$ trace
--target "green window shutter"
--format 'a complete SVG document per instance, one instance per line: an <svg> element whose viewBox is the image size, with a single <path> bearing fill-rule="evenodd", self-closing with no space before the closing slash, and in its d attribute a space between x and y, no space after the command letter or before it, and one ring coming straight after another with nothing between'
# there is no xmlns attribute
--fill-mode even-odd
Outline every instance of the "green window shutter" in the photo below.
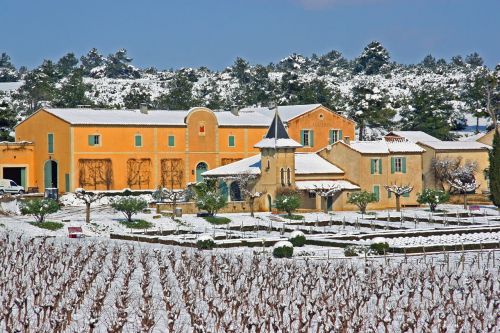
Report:
<svg viewBox="0 0 500 333"><path fill-rule="evenodd" d="M301 145L304 145L304 130L301 130L300 133L300 139Z"/></svg>
<svg viewBox="0 0 500 333"><path fill-rule="evenodd" d="M403 157L402 160L402 173L406 173L406 157Z"/></svg>
<svg viewBox="0 0 500 333"><path fill-rule="evenodd" d="M94 146L94 135L89 135L88 138L88 142L89 146Z"/></svg>
<svg viewBox="0 0 500 333"><path fill-rule="evenodd" d="M175 146L175 136L172 135L168 137L168 145L172 147Z"/></svg>
<svg viewBox="0 0 500 333"><path fill-rule="evenodd" d="M65 174L65 192L70 192L70 176L69 174Z"/></svg>
<svg viewBox="0 0 500 333"><path fill-rule="evenodd" d="M26 181L26 168L20 168L21 184L18 185L20 185L26 189L27 188Z"/></svg>
<svg viewBox="0 0 500 333"><path fill-rule="evenodd" d="M142 136L140 135L136 135L135 138L135 146L138 147L142 146Z"/></svg>
<svg viewBox="0 0 500 333"><path fill-rule="evenodd" d="M379 174L382 174L382 159L379 159Z"/></svg>
<svg viewBox="0 0 500 333"><path fill-rule="evenodd" d="M54 135L52 134L48 134L48 153L53 153L54 151Z"/></svg>
<svg viewBox="0 0 500 333"><path fill-rule="evenodd" d="M395 172L395 158L393 157L391 157L391 173L394 174Z"/></svg>
<svg viewBox="0 0 500 333"><path fill-rule="evenodd" d="M375 172L375 161L376 160L372 159L370 161L370 173L373 175Z"/></svg>
<svg viewBox="0 0 500 333"><path fill-rule="evenodd" d="M229 137L229 141L228 143L229 147L234 147L235 145L235 140L234 136L230 135Z"/></svg>
<svg viewBox="0 0 500 333"><path fill-rule="evenodd" d="M387 190L388 194L388 198L391 198L392 194L392 192L388 191Z"/></svg>
<svg viewBox="0 0 500 333"><path fill-rule="evenodd" d="M309 133L310 138L309 139L309 146L312 147L314 146L314 134L313 130L310 130Z"/></svg>
<svg viewBox="0 0 500 333"><path fill-rule="evenodd" d="M376 198L377 203L380 199L380 195L379 186L377 185L376 184L373 188L373 193L374 193L376 197Z"/></svg>
<svg viewBox="0 0 500 333"><path fill-rule="evenodd" d="M333 136L334 132L331 128L329 131L329 144L333 144L334 143L334 139Z"/></svg>
<svg viewBox="0 0 500 333"><path fill-rule="evenodd" d="M338 140L343 140L343 131L341 130L339 130L339 135Z"/></svg>

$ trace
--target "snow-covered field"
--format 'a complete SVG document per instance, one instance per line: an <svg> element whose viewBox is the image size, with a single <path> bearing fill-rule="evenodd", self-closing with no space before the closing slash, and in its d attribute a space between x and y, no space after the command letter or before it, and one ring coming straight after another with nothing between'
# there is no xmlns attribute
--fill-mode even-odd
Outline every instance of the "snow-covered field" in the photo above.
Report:
<svg viewBox="0 0 500 333"><path fill-rule="evenodd" d="M209 252L105 240L99 238L74 240L55 238L33 238L1 232L0 237L0 260L3 268L0 272L0 302L1 306L0 331L16 332L261 332L386 331L422 331L493 332L498 326L500 261L485 261L478 267L475 263L448 267L438 263L417 264L411 261L395 263L347 261L282 260L248 254L219 253L214 256Z"/></svg>

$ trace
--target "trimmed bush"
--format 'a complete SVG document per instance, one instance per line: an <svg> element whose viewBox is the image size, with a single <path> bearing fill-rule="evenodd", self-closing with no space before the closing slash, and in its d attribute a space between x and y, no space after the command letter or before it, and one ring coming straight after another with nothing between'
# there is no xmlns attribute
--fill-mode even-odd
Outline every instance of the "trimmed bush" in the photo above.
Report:
<svg viewBox="0 0 500 333"><path fill-rule="evenodd" d="M287 212L287 218L291 218L295 215L292 214L296 209L300 207L301 201L299 194L295 192L291 192L287 194L282 194L278 196L277 197L275 201L275 205L278 210Z"/></svg>
<svg viewBox="0 0 500 333"><path fill-rule="evenodd" d="M376 237L378 238L374 238L372 243L370 246L370 250L377 254L378 255L382 255L386 254L390 247L388 243L386 242L384 238Z"/></svg>
<svg viewBox="0 0 500 333"><path fill-rule="evenodd" d="M438 204L447 202L449 199L449 194L443 191L427 188L425 189L424 189L422 193L419 193L417 198L417 202L421 204L428 204L431 212L435 212L436 208Z"/></svg>
<svg viewBox="0 0 500 333"><path fill-rule="evenodd" d="M277 243L276 243L273 249L273 256L277 258L289 258L293 256L293 244L287 241L281 241Z"/></svg>
<svg viewBox="0 0 500 333"><path fill-rule="evenodd" d="M212 237L205 235L201 235L197 240L197 245L198 249L206 249L210 250L214 248L216 244L215 243Z"/></svg>
<svg viewBox="0 0 500 333"><path fill-rule="evenodd" d="M347 246L344 250L344 255L347 257L353 257L358 256L358 251L357 247L353 246Z"/></svg>
<svg viewBox="0 0 500 333"><path fill-rule="evenodd" d="M53 231L59 230L59 229L63 228L64 224L59 222L45 221L43 222L28 222L32 225L41 228Z"/></svg>
<svg viewBox="0 0 500 333"><path fill-rule="evenodd" d="M37 223L43 223L47 215L58 212L60 208L56 200L50 199L36 199L34 200L26 201L21 204L21 214L26 215L32 215Z"/></svg>
<svg viewBox="0 0 500 333"><path fill-rule="evenodd" d="M362 214L366 214L366 209L369 203L371 203L377 201L377 198L375 194L366 191L362 191L360 192L356 192L351 194L348 199L347 201L349 204L353 204L357 206L360 210Z"/></svg>
<svg viewBox="0 0 500 333"><path fill-rule="evenodd" d="M305 244L306 240L306 238L303 232L299 231L293 231L288 239L293 246L296 247L301 247Z"/></svg>
<svg viewBox="0 0 500 333"><path fill-rule="evenodd" d="M132 216L138 213L143 211L148 206L146 200L136 197L127 196L129 197L123 197L118 199L110 205L114 208L114 209L123 213L127 219L128 222L132 222Z"/></svg>
<svg viewBox="0 0 500 333"><path fill-rule="evenodd" d="M128 228L135 229L147 229L153 227L153 223L144 220L138 219L131 221L120 221L121 224Z"/></svg>
<svg viewBox="0 0 500 333"><path fill-rule="evenodd" d="M203 218L208 222L212 224L219 225L223 224L227 224L231 222L231 220L230 219L226 217L212 216L207 216Z"/></svg>

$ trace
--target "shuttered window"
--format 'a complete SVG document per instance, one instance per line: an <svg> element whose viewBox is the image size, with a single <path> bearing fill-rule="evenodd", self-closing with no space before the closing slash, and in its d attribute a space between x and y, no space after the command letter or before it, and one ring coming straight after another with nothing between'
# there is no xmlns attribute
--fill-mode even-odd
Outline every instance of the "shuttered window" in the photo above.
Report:
<svg viewBox="0 0 500 333"><path fill-rule="evenodd" d="M48 152L49 154L54 153L54 134L50 133L48 135Z"/></svg>
<svg viewBox="0 0 500 333"><path fill-rule="evenodd" d="M371 159L370 164L370 171L372 175L377 174L382 174L382 159Z"/></svg>
<svg viewBox="0 0 500 333"><path fill-rule="evenodd" d="M168 146L172 147L175 146L175 136L171 135L169 136L168 137Z"/></svg>
<svg viewBox="0 0 500 333"><path fill-rule="evenodd" d="M142 136L140 135L136 135L135 138L135 146L138 147L142 147Z"/></svg>
<svg viewBox="0 0 500 333"><path fill-rule="evenodd" d="M406 157L392 157L391 160L391 173L399 172L404 173L406 173Z"/></svg>
<svg viewBox="0 0 500 333"><path fill-rule="evenodd" d="M228 146L231 147L235 147L235 137L232 135L231 134L228 138Z"/></svg>
<svg viewBox="0 0 500 333"><path fill-rule="evenodd" d="M379 185L374 185L373 188L373 192L375 195L377 203L380 199L380 189Z"/></svg>
<svg viewBox="0 0 500 333"><path fill-rule="evenodd" d="M89 135L88 138L88 142L89 146L95 146L100 145L100 135Z"/></svg>

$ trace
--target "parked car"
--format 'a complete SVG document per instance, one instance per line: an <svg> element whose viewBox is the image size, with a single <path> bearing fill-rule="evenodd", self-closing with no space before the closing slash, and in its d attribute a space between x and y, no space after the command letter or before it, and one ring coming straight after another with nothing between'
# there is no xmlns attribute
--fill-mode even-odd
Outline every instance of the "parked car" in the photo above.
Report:
<svg viewBox="0 0 500 333"><path fill-rule="evenodd" d="M17 185L14 181L7 179L0 179L0 195L2 195L6 193L19 194L24 194L25 192L24 187Z"/></svg>

